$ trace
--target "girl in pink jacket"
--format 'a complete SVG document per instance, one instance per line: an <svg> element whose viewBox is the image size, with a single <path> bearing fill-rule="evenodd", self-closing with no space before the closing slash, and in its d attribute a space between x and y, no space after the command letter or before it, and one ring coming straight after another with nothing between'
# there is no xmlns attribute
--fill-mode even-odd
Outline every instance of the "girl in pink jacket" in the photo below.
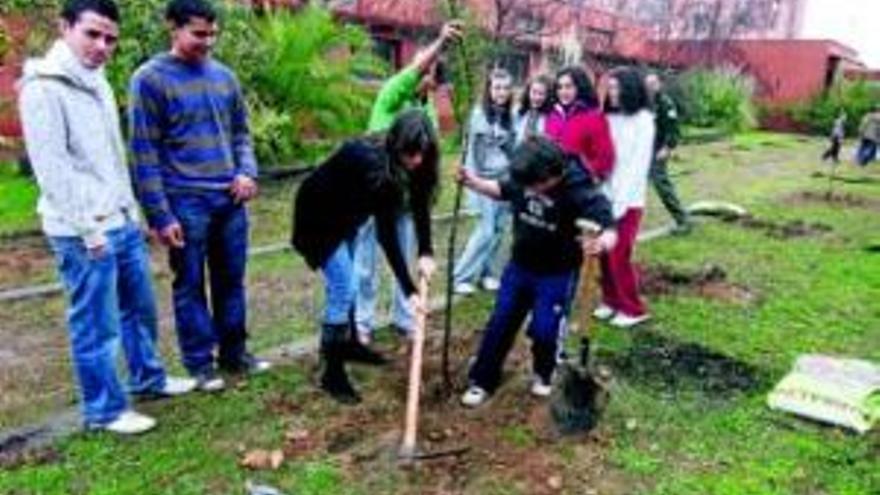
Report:
<svg viewBox="0 0 880 495"><path fill-rule="evenodd" d="M599 108L595 90L586 72L581 67L566 67L557 74L555 89L556 103L546 122L546 134L567 152L578 156L583 164L591 173L597 182L604 182L610 175L614 167L615 153L607 120Z"/></svg>

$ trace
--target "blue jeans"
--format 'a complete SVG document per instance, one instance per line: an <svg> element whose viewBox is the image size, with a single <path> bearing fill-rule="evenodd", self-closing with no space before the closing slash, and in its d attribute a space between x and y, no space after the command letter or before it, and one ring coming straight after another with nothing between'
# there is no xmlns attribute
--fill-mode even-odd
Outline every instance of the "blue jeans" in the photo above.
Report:
<svg viewBox="0 0 880 495"><path fill-rule="evenodd" d="M170 265L174 274L173 297L177 334L184 366L193 376L214 367L214 349L218 346L218 359L221 364L235 364L244 355L246 348L246 296L244 284L248 244L248 215L244 205L236 204L226 191L201 191L184 194L168 194L173 213L183 228L185 246L170 250ZM209 278L211 299L209 308L205 290L207 268Z"/></svg>
<svg viewBox="0 0 880 495"><path fill-rule="evenodd" d="M531 314L528 335L532 340L533 370L545 383L549 383L556 366L558 353L566 331L566 319L577 278L577 271L549 275L533 273L511 262L505 268L495 306L479 348L477 358L469 372L471 382L492 393L499 385L504 362L527 315Z"/></svg>
<svg viewBox="0 0 880 495"><path fill-rule="evenodd" d="M473 283L485 277L496 277L500 267L500 259L502 241L511 219L509 204L479 195L473 197L472 201L479 215L479 220L471 234L462 255L456 263L453 277L455 284L466 283Z"/></svg>
<svg viewBox="0 0 880 495"><path fill-rule="evenodd" d="M355 245L354 253L356 280L355 323L360 331L371 331L375 329L375 318L377 299L379 290L378 245L375 222L371 217L359 230ZM410 307L407 298L395 280L392 310L392 323L400 329L412 331L415 324L415 316ZM397 233L404 257L411 266L416 256L416 243L414 225L411 215L403 214L397 220Z"/></svg>
<svg viewBox="0 0 880 495"><path fill-rule="evenodd" d="M321 268L325 281L325 302L324 325L348 325L356 294L356 284L354 264L354 242L347 240L341 243Z"/></svg>
<svg viewBox="0 0 880 495"><path fill-rule="evenodd" d="M51 237L49 241L55 255L58 271L68 297L67 321L71 344L72 363L78 382L83 418L87 426L100 426L114 421L129 405L126 393L117 375L117 352L121 340L129 371L128 392L133 393L147 393L161 390L165 385L166 375L157 347L157 316L155 299L150 279L149 257L141 231L134 223L107 233L108 243L103 254L92 259L80 237Z"/></svg>
<svg viewBox="0 0 880 495"><path fill-rule="evenodd" d="M862 139L857 152L857 161L860 166L865 166L876 159L878 148L878 143L868 139Z"/></svg>

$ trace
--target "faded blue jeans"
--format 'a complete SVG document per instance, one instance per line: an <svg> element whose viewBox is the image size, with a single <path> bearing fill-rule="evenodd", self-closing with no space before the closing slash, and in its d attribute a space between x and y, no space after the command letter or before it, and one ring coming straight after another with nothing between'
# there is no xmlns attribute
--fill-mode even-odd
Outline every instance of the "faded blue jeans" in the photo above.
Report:
<svg viewBox="0 0 880 495"><path fill-rule="evenodd" d="M325 281L325 307L323 324L328 325L349 325L351 310L354 304L356 292L356 284L354 262L354 241L344 240L324 263L321 268Z"/></svg>
<svg viewBox="0 0 880 495"><path fill-rule="evenodd" d="M358 330L372 332L376 326L375 317L378 294L380 287L379 282L378 247L375 220L371 218L360 227L355 244L354 255L357 288L355 311L355 322ZM395 280L392 308L392 324L400 329L411 332L415 324L415 316L406 297ZM417 251L413 219L410 214L402 214L397 218L397 233L404 257L410 267L414 262Z"/></svg>
<svg viewBox="0 0 880 495"><path fill-rule="evenodd" d="M55 255L58 271L68 297L67 321L71 345L72 365L78 381L82 415L87 426L94 427L109 424L129 407L127 394L117 375L117 357L120 340L124 350L129 372L128 393L153 393L164 388L166 376L157 346L157 316L155 300L150 278L149 256L141 231L137 225L131 223L107 233L108 243L103 253L95 258L91 257L80 237L51 237L49 241Z"/></svg>
<svg viewBox="0 0 880 495"><path fill-rule="evenodd" d="M245 274L248 244L248 218L246 206L235 203L227 191L199 191L182 194L174 193L168 195L172 211L184 230L184 248L170 250L170 264L174 273L173 296L177 334L184 366L194 376L214 367L214 352L217 347L219 363L233 365L244 356L246 348L246 311ZM205 290L206 279L210 285L210 308Z"/></svg>
<svg viewBox="0 0 880 495"><path fill-rule="evenodd" d="M455 284L466 283L476 283L486 277L498 278L498 273L501 267L500 258L503 238L511 222L509 203L499 201L480 195L473 195L471 201L479 216L478 220L469 238L461 257L456 261L453 278Z"/></svg>

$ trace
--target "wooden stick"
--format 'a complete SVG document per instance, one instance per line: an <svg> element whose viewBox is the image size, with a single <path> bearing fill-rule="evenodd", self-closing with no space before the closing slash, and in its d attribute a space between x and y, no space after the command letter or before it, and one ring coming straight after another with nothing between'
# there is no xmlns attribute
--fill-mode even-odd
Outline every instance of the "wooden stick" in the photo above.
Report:
<svg viewBox="0 0 880 495"><path fill-rule="evenodd" d="M419 405L421 385L423 354L425 336L429 290L427 278L421 276L419 282L419 298L423 306L424 311L417 311L415 328L412 337L412 350L409 374L408 390L403 439L399 454L402 458L413 459L416 455Z"/></svg>
<svg viewBox="0 0 880 495"><path fill-rule="evenodd" d="M578 313L577 317L579 333L585 338L590 339L590 331L592 312L595 306L594 301L596 293L596 277L598 270L598 256L585 256L585 258L582 263L580 273L577 299ZM593 222L585 219L579 219L576 224L581 231L582 236L595 238L601 231L601 227Z"/></svg>

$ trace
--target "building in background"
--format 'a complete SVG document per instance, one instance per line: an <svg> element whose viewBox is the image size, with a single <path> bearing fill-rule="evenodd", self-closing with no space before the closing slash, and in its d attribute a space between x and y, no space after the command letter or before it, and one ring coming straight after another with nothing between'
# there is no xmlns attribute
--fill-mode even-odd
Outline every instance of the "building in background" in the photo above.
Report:
<svg viewBox="0 0 880 495"><path fill-rule="evenodd" d="M535 71L549 71L569 63L583 63L595 73L619 64L637 64L681 70L689 67L723 65L735 67L754 76L760 101L773 107L806 100L835 84L841 77L874 78L879 76L866 70L855 50L832 40L799 40L808 0L460 0L472 13L488 36L504 41L508 48L495 61L507 67L520 82ZM362 25L371 35L376 53L396 69L405 65L423 43L435 37L444 19L442 12L443 0L326 0L320 3L332 10L341 21ZM0 136L18 133L16 113L8 102L14 102L14 83L20 70L20 58L13 53L0 61ZM238 0L257 9L297 8L308 0ZM438 102L443 127L452 126L448 96L441 95ZM23 38L21 22L0 19L0 27L13 32L20 43Z"/></svg>

